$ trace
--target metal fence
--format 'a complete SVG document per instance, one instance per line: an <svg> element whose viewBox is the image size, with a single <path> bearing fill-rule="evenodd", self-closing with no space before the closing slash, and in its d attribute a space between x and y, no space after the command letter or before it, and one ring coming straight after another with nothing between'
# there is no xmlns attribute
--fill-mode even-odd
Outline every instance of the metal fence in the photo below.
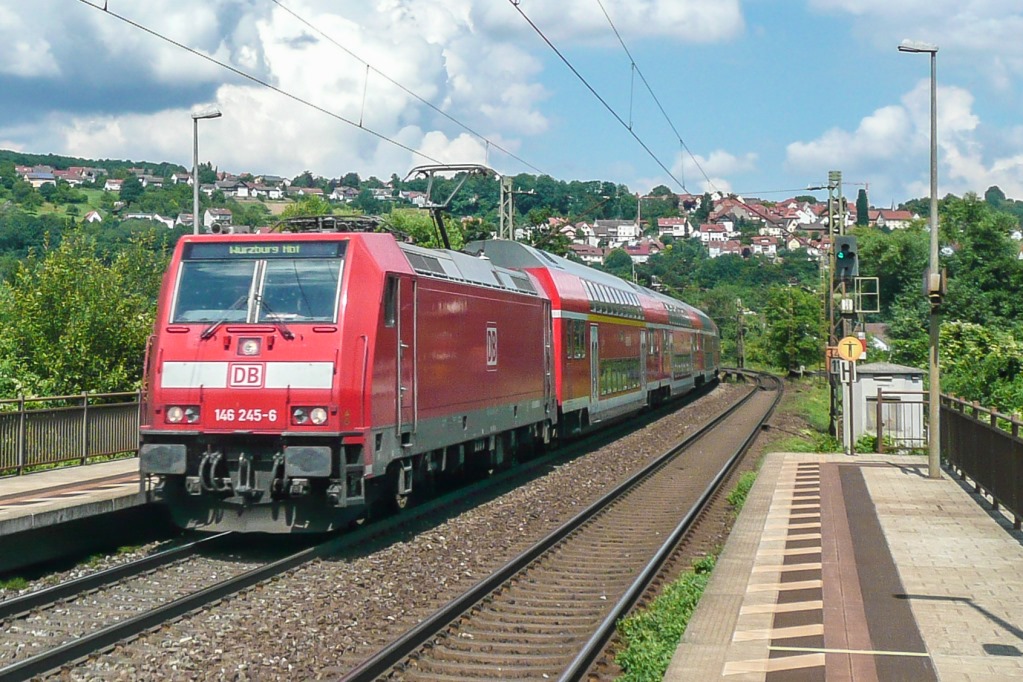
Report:
<svg viewBox="0 0 1023 682"><path fill-rule="evenodd" d="M976 492L991 495L995 509L1003 505L1014 516L1014 527L1019 531L1023 514L1023 440L1020 436L1021 421L1015 416L1010 416L949 396L941 396L941 451L944 457L964 480L967 476L973 480Z"/></svg>
<svg viewBox="0 0 1023 682"><path fill-rule="evenodd" d="M87 394L39 398L24 398L0 400L0 475L23 474L28 468L44 465L74 462L83 464L93 457L136 451L138 444L140 393Z"/></svg>
<svg viewBox="0 0 1023 682"><path fill-rule="evenodd" d="M875 433L877 437L877 451L906 451L926 449L928 445L927 400L927 392L883 390L879 388L876 396L867 396L867 418L866 429Z"/></svg>

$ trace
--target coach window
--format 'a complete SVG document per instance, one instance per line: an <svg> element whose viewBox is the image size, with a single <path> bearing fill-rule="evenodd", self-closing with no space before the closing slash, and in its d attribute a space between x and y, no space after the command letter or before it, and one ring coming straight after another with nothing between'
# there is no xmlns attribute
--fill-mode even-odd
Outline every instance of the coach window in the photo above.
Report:
<svg viewBox="0 0 1023 682"><path fill-rule="evenodd" d="M385 327L394 327L396 323L397 307L398 281L397 277L389 276L386 281L385 287L384 306L384 321Z"/></svg>

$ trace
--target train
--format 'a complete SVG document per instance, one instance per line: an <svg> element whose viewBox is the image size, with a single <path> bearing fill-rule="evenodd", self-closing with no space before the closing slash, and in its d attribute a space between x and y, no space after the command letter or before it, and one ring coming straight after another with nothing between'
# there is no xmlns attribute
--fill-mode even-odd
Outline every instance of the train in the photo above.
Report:
<svg viewBox="0 0 1023 682"><path fill-rule="evenodd" d="M711 319L695 307L645 287L515 241L492 239L468 243L461 251L421 248L384 231L313 231L183 236L174 249L161 287L153 333L146 348L139 436L139 471L182 529L268 533L325 533L349 527L379 505L401 508L430 490L441 477L501 468L527 453L684 394L717 379L720 363L719 331Z"/></svg>

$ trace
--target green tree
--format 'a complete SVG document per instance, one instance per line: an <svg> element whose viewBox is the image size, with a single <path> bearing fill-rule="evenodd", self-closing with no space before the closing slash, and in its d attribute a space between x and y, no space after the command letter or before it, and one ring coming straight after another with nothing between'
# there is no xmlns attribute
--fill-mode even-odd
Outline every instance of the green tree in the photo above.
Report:
<svg viewBox="0 0 1023 682"><path fill-rule="evenodd" d="M609 273L627 280L632 281L633 277L633 262L627 251L617 248L612 250L604 257L604 269Z"/></svg>
<svg viewBox="0 0 1023 682"><path fill-rule="evenodd" d="M368 215L378 215L384 212L384 203L374 197L372 192L369 188L361 190L359 194L351 203L353 207Z"/></svg>
<svg viewBox="0 0 1023 682"><path fill-rule="evenodd" d="M60 244L22 262L12 282L0 285L0 324L6 332L0 336L0 366L6 370L0 377L0 394L65 395L87 391L104 392L133 390L139 386L145 342L152 329L156 295L166 263L166 255L154 251L149 244L137 241L113 257L108 265L96 255L96 242L78 230L70 232Z"/></svg>
<svg viewBox="0 0 1023 682"><path fill-rule="evenodd" d="M25 211L32 211L42 206L44 200L41 194L29 183L17 177L12 186L11 193L14 203L19 204Z"/></svg>
<svg viewBox="0 0 1023 682"><path fill-rule="evenodd" d="M1000 208L1006 200L1006 196L1002 190L997 186L991 186L984 192L984 199L987 204L996 209Z"/></svg>
<svg viewBox="0 0 1023 682"><path fill-rule="evenodd" d="M866 190L862 188L858 191L856 202L856 225L863 227L867 226L869 222L869 205Z"/></svg>
<svg viewBox="0 0 1023 682"><path fill-rule="evenodd" d="M775 287L770 290L765 313L766 332L763 350L774 366L789 370L797 370L801 366L812 367L817 365L824 353L824 337L820 312L820 299L815 293L806 291L798 287Z"/></svg>
<svg viewBox="0 0 1023 682"><path fill-rule="evenodd" d="M388 226L400 235L406 236L418 245L430 248L443 248L443 242L438 232L433 216L427 211L415 209L395 209L387 217ZM444 224L452 249L460 250L464 242L462 232L456 221L447 215L444 219Z"/></svg>
<svg viewBox="0 0 1023 682"><path fill-rule="evenodd" d="M881 311L884 318L888 319L896 299L905 291L920 296L922 275L928 261L928 235L919 224L906 228L886 233L876 230L856 230L861 276L878 276Z"/></svg>
<svg viewBox="0 0 1023 682"><path fill-rule="evenodd" d="M706 223L713 208L713 200L709 192L705 192L699 206L693 213L692 221L695 227Z"/></svg>
<svg viewBox="0 0 1023 682"><path fill-rule="evenodd" d="M304 188L310 188L315 186L315 181L310 170L305 170L293 179L290 186Z"/></svg>
<svg viewBox="0 0 1023 682"><path fill-rule="evenodd" d="M211 162L199 163L199 181L200 185L207 184L212 184L216 182L218 178L218 171L213 167Z"/></svg>
<svg viewBox="0 0 1023 682"><path fill-rule="evenodd" d="M121 186L119 196L120 200L126 204L131 205L142 197L145 190L141 182L138 177L133 175L124 179Z"/></svg>
<svg viewBox="0 0 1023 682"><path fill-rule="evenodd" d="M319 196L313 195L304 195L296 202L288 206L281 212L280 217L282 220L287 218L298 217L326 215L330 215L332 211L330 204L326 200Z"/></svg>
<svg viewBox="0 0 1023 682"><path fill-rule="evenodd" d="M570 241L566 234L561 232L560 228L555 227L548 223L544 223L536 226L530 235L530 244L544 251L546 251L555 255L564 256L568 254Z"/></svg>

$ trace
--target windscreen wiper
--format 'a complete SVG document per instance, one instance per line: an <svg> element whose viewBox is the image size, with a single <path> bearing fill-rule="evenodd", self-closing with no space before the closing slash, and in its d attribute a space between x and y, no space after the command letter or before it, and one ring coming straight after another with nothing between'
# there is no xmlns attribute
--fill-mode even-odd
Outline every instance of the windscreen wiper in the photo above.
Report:
<svg viewBox="0 0 1023 682"><path fill-rule="evenodd" d="M277 313L274 312L266 302L262 295L256 294L254 298L258 307L267 313L266 319L274 324L279 330L283 338L290 340L294 339L294 335Z"/></svg>
<svg viewBox="0 0 1023 682"><path fill-rule="evenodd" d="M220 326L225 322L232 312L240 308L241 304L248 302L248 294L245 294L237 300L225 311L221 317L205 329L200 335L200 340L206 340L212 337L216 330Z"/></svg>

